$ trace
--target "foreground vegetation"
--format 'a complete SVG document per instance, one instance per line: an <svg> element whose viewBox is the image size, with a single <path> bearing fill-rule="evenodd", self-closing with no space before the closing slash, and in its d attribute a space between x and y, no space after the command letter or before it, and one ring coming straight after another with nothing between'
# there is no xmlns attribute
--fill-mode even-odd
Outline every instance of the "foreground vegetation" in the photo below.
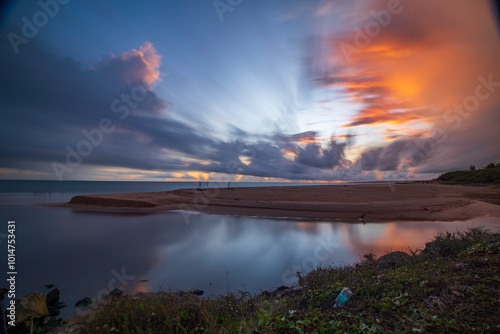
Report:
<svg viewBox="0 0 500 334"><path fill-rule="evenodd" d="M452 184L500 184L500 164L491 163L481 169L476 169L475 165L470 167L469 171L458 171L448 172L443 174L439 176L437 180L445 183Z"/></svg>
<svg viewBox="0 0 500 334"><path fill-rule="evenodd" d="M477 333L499 332L500 325L500 235L478 228L467 231L437 235L433 241L428 243L423 251L395 252L377 259L371 254L365 255L362 261L353 265L335 268L318 268L305 276L299 276L298 286L291 288L283 288L251 297L245 292L209 298L201 298L188 293L169 293L161 292L110 299L83 318L78 319L79 325L85 327L87 333L323 333L338 332L345 333L437 332ZM343 287L349 287L354 294L342 308L335 308L334 300Z"/></svg>

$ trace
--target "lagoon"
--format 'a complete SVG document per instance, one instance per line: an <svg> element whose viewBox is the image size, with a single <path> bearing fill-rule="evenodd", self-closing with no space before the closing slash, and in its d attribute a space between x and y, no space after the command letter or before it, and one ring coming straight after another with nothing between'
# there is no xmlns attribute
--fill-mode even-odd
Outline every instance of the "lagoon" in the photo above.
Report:
<svg viewBox="0 0 500 334"><path fill-rule="evenodd" d="M499 232L500 222L499 218L483 217L467 221L347 223L340 221L317 221L298 219L277 219L166 212L142 213L85 210L45 206L40 204L68 201L72 196L84 193L101 193L123 191L147 191L170 190L183 187L196 187L198 183L183 183L169 184L161 183L101 182L93 183L51 182L0 181L0 219L5 230L0 232L1 245L6 245L7 220L16 220L17 286L17 298L34 291L48 293L45 284L55 284L61 291L61 300L69 304L62 315L69 316L75 312L71 306L78 300L87 296L97 300L114 288L120 288L126 292L169 290L196 288L206 291L204 296L246 291L252 293L296 283L296 272L306 273L317 266L343 265L359 261L362 255L371 251L379 256L391 251L422 248L438 232L462 230L475 226L483 226L495 232ZM257 183L233 186L257 186ZM0 261L6 264L6 257Z"/></svg>

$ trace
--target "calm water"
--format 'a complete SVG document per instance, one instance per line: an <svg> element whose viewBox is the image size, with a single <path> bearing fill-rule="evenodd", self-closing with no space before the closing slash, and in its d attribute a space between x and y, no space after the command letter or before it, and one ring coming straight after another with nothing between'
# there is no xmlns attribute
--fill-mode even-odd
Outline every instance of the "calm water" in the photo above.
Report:
<svg viewBox="0 0 500 334"><path fill-rule="evenodd" d="M316 266L348 264L356 261L369 250L381 256L388 251L421 248L439 231L454 231L480 225L499 231L500 220L487 217L464 222L399 222L356 224L297 220L223 216L171 212L143 214L111 212L94 212L63 208L39 206L43 203L68 201L73 195L87 193L155 191L197 187L198 183L56 182L26 182L0 181L0 218L3 228L0 232L0 242L5 245L7 220L16 220L17 282L18 297L33 291L48 292L43 284L54 284L61 289L61 299L71 305L86 296L98 299L110 289L117 287L130 292L162 289L167 290L198 288L204 290L206 295L242 290L254 293L264 289L293 284L295 280L294 272L307 272ZM6 268L6 253L2 252L1 267ZM73 312L69 307L64 314L68 316ZM256 186L248 183L233 186Z"/></svg>

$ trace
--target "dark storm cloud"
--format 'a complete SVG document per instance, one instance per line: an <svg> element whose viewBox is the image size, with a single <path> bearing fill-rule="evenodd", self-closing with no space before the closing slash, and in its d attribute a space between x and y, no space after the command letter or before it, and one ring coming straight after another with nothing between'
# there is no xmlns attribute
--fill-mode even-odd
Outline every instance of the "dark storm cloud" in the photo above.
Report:
<svg viewBox="0 0 500 334"><path fill-rule="evenodd" d="M316 132L311 132L287 135L257 136L230 125L228 133L234 140L222 141L213 134L201 132L190 125L170 118L168 110L169 103L160 98L150 88L157 78L160 59L150 42L138 49L102 60L90 68L83 68L81 64L71 59L58 57L44 50L42 46L33 41L25 46L25 51L15 56L5 53L0 54L0 98L2 110L0 153L2 157L0 167L33 170L55 173L47 169L46 165L57 163L63 176L70 174L81 165L131 168L141 170L182 171L198 171L296 179L331 179L331 170L341 162L347 144L331 140L324 149L316 141ZM93 139L96 143L88 155L82 155L78 166L68 164L68 150L76 151L83 140L91 143ZM104 118L105 126L101 128Z"/></svg>
<svg viewBox="0 0 500 334"><path fill-rule="evenodd" d="M408 140L399 140L401 141L396 141L384 147L380 147L369 149L362 153L359 162L361 166L362 170L366 170L370 171L374 170L385 171L393 171L397 169L400 164L404 154L408 154Z"/></svg>
<svg viewBox="0 0 500 334"><path fill-rule="evenodd" d="M311 132L306 134L264 136L255 141L237 140L233 142L217 142L210 146L211 153L200 152L200 156L215 162L209 165L197 164L191 164L188 169L210 172L249 175L261 177L272 177L296 180L333 180L333 168L342 163L345 149L349 144L348 142L338 142L331 140L326 148L321 148L316 141L305 145L299 141L295 142L290 139L296 140L306 138L314 141L317 133ZM286 156L286 152L293 153L293 157ZM247 163L243 163L247 157Z"/></svg>
<svg viewBox="0 0 500 334"><path fill-rule="evenodd" d="M119 122L118 114L112 111L111 104L115 99L120 99L122 94L130 94L134 87L143 85L141 92L146 92L144 97L131 114L129 123L136 127L141 127L141 122L130 122L134 119L140 119L133 113L155 115L166 109L166 102L158 98L154 92L145 90L149 85L147 80L155 73L143 60L144 56L131 54L105 62L101 62L91 69L84 69L76 62L70 59L61 59L45 51L34 42L26 46L26 51L14 56L4 51L0 56L0 96L2 107L2 114L0 151L4 167L10 160L10 167L17 160L41 161L64 160L64 149L66 145L71 145L82 138L81 130L85 129L90 130L98 126L101 119L106 118ZM104 143L90 159L97 159L99 155L107 156L106 147L111 145L110 137ZM117 72L117 67L121 68L118 76Z"/></svg>

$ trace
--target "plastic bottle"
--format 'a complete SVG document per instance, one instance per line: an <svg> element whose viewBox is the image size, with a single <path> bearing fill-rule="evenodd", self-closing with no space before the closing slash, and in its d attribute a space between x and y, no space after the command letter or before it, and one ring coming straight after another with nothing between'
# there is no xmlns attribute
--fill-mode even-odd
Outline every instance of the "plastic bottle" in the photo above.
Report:
<svg viewBox="0 0 500 334"><path fill-rule="evenodd" d="M349 299L352 295L353 293L348 288L344 288L341 292L337 297L335 301L335 307L342 307Z"/></svg>

